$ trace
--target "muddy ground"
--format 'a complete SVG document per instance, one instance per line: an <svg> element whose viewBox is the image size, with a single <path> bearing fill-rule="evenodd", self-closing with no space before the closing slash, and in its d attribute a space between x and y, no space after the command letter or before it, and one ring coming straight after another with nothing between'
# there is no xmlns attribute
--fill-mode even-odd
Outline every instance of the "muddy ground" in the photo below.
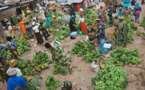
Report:
<svg viewBox="0 0 145 90"><path fill-rule="evenodd" d="M96 73L91 71L90 69L91 63L90 64L86 64L84 60L82 60L82 58L75 55L72 55L72 62L71 64L77 68L73 69L74 72L70 75L71 74L68 74L64 76L60 74L56 75L53 75L52 71L53 69L53 65L51 65L50 64L49 69L43 70L40 75L42 77L43 77L41 85L41 90L45 90L47 88L45 84L45 81L48 75L52 75L56 78L60 80L60 82L66 81L70 81L76 84L74 86L78 88L79 90L80 88L83 90L94 90L92 85L90 81L90 78L96 76ZM145 73L145 69L138 68L140 67L145 68L145 40L144 40L139 36L136 35L136 31L135 30L133 37L134 41L130 44L127 45L127 48L130 49L134 50L135 48L139 49L140 53L140 54L139 58L143 61L138 65L134 65L130 64L128 65L124 65L122 68L127 71L126 72L128 80L128 86L123 90L145 90L145 81L143 75L142 77L142 73ZM34 46L36 43L36 41L32 42L31 43L32 47L31 51L27 52L19 57L22 59L32 59L34 54L39 51L43 51L45 50L47 51L50 58L51 58L51 55L49 51L43 46ZM76 39L74 40L70 40L70 37L68 37L65 39L61 41L62 46L65 48L66 52L71 50L74 44L78 41L80 41L85 40L86 36L85 35L81 36L78 35ZM0 90L6 90L7 84L5 83L0 82ZM145 10L145 6L142 6L143 9L142 10L140 22L145 15L144 12L145 14L144 8ZM137 25L140 31L144 31L144 28L142 27L137 23L135 23L136 27ZM113 29L111 28L107 28L106 31L106 35L111 30ZM55 90L60 90L61 87L60 87ZM103 5L103 3L100 3L100 5ZM71 54L72 53L68 54L71 55Z"/></svg>

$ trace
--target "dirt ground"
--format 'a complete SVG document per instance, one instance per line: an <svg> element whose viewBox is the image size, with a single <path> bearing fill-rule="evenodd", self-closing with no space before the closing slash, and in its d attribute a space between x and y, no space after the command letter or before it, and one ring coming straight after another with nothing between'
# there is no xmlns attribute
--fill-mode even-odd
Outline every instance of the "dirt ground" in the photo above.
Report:
<svg viewBox="0 0 145 90"><path fill-rule="evenodd" d="M74 71L70 76L69 72L68 74L64 76L60 74L56 75L53 75L52 71L53 69L53 65L51 65L50 64L49 69L43 70L40 75L42 77L43 77L41 84L41 90L45 90L47 88L45 84L45 81L48 75L52 75L56 78L60 80L60 82L66 81L70 81L76 84L73 85L79 89L84 90L94 90L92 85L90 81L90 78L95 76L97 75L96 73L91 71L90 66L91 68L91 62L90 64L86 64L84 60L82 60L82 58L75 55L72 55L72 61L71 65L76 67L76 68L72 70ZM142 77L142 73L145 73L145 69L141 69L141 68L145 68L145 40L144 40L139 36L136 35L136 31L135 30L133 37L134 41L130 44L127 45L128 50L129 49L133 49L134 50L135 48L139 49L140 53L140 54L139 58L143 61L138 65L134 65L130 64L128 65L124 65L122 68L127 71L126 72L128 80L128 86L123 90L145 90L145 81L143 75ZM31 51L29 51L23 54L20 58L23 59L32 59L34 54L39 51L43 51L42 52L45 50L47 51L50 58L51 58L51 55L49 51L43 46L34 46L36 43L36 41L32 42L31 43L32 47ZM74 40L70 40L70 37L68 37L65 39L61 41L62 46L65 48L66 52L71 50L74 44L78 41L80 41L85 40L86 36L85 35L81 36L78 35L76 39ZM0 90L6 90L7 84L5 83L0 82ZM140 22L145 15L144 12L145 14L144 8L145 10L145 6L142 6L142 10ZM134 24L137 25L140 31L144 31L144 28L142 27L137 23ZM107 28L106 31L107 34L113 28L111 28ZM60 87L55 90L60 90L61 87ZM102 3L99 5L103 5ZM71 55L71 54L72 53L68 54Z"/></svg>

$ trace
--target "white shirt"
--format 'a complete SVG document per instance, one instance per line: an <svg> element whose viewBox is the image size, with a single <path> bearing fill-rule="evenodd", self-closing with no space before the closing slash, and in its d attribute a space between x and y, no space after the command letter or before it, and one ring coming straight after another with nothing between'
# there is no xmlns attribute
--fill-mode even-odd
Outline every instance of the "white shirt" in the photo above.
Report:
<svg viewBox="0 0 145 90"><path fill-rule="evenodd" d="M79 23L82 22L86 21L85 20L84 17L81 18L80 16Z"/></svg>
<svg viewBox="0 0 145 90"><path fill-rule="evenodd" d="M112 14L112 16L114 19L116 15L117 17L117 14Z"/></svg>
<svg viewBox="0 0 145 90"><path fill-rule="evenodd" d="M40 32L39 31L39 26L34 26L33 29L35 32L36 33Z"/></svg>
<svg viewBox="0 0 145 90"><path fill-rule="evenodd" d="M12 28L10 24L8 27L8 30L12 30Z"/></svg>

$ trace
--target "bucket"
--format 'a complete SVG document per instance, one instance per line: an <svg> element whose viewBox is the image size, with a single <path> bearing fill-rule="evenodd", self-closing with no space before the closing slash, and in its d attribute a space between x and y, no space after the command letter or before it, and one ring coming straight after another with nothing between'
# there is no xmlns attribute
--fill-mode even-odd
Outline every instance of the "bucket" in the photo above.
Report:
<svg viewBox="0 0 145 90"><path fill-rule="evenodd" d="M123 0L123 6L125 7L129 7L131 2L131 0Z"/></svg>
<svg viewBox="0 0 145 90"><path fill-rule="evenodd" d="M81 36L83 34L81 30L79 33Z"/></svg>

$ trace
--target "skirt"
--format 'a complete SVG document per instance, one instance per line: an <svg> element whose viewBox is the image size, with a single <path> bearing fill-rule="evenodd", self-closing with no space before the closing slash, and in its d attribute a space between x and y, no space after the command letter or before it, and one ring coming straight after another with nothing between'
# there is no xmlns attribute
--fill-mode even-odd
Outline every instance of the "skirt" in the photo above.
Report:
<svg viewBox="0 0 145 90"><path fill-rule="evenodd" d="M38 44L43 44L43 42L44 42L42 37L40 33L40 32L36 33L35 34L37 41Z"/></svg>
<svg viewBox="0 0 145 90"><path fill-rule="evenodd" d="M75 27L76 26L70 25L69 24L70 30L71 32L76 31L77 31Z"/></svg>
<svg viewBox="0 0 145 90"><path fill-rule="evenodd" d="M135 19L139 19L140 17L140 15L136 15L135 13Z"/></svg>
<svg viewBox="0 0 145 90"><path fill-rule="evenodd" d="M82 32L85 33L87 32L86 25L85 27L85 22L81 22L80 24Z"/></svg>

